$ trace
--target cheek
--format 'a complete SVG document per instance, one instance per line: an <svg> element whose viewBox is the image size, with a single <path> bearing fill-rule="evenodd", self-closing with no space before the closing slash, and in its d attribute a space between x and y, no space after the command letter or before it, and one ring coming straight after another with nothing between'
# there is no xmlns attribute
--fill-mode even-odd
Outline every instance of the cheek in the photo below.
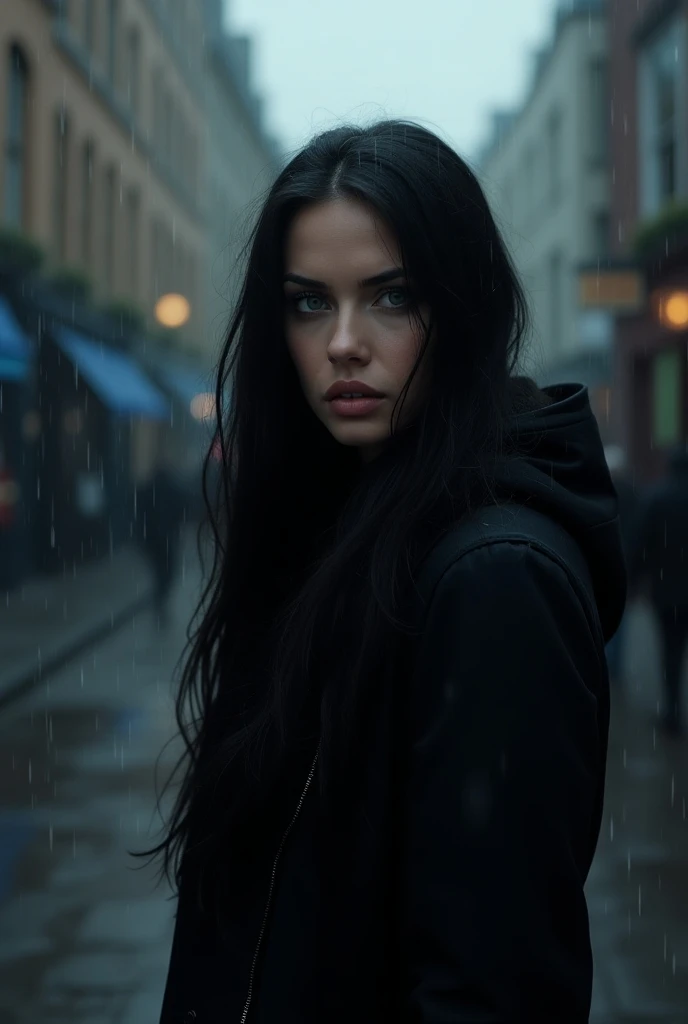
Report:
<svg viewBox="0 0 688 1024"><path fill-rule="evenodd" d="M303 389L307 392L313 386L316 370L312 347L307 345L292 332L287 334L287 347Z"/></svg>

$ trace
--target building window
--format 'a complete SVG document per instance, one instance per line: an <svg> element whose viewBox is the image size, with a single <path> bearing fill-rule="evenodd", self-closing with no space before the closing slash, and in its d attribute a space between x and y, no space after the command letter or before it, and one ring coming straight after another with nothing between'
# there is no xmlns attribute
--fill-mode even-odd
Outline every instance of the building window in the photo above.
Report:
<svg viewBox="0 0 688 1024"><path fill-rule="evenodd" d="M548 283L550 318L548 341L556 353L561 347L563 310L562 305L563 294L562 283L562 258L560 252L554 252L549 256Z"/></svg>
<svg viewBox="0 0 688 1024"><path fill-rule="evenodd" d="M653 445L660 448L673 445L679 441L681 432L681 363L679 351L675 348L656 355L653 361Z"/></svg>
<svg viewBox="0 0 688 1024"><path fill-rule="evenodd" d="M127 35L127 54L126 87L129 106L132 113L137 117L140 107L140 69L141 65L140 50L140 36L137 27L131 27Z"/></svg>
<svg viewBox="0 0 688 1024"><path fill-rule="evenodd" d="M69 122L64 108L60 107L54 116L54 154L53 231L55 256L60 261L65 261L67 254L68 189L69 171L68 163L69 155Z"/></svg>
<svg viewBox="0 0 688 1024"><path fill-rule="evenodd" d="M172 128L173 108L172 99L169 92L165 92L163 100L163 118L162 149L165 160L169 161L171 156L172 142Z"/></svg>
<svg viewBox="0 0 688 1024"><path fill-rule="evenodd" d="M93 55L95 51L96 35L96 7L95 0L84 0L83 7L83 15L84 41L85 47L89 55Z"/></svg>
<svg viewBox="0 0 688 1024"><path fill-rule="evenodd" d="M526 194L525 209L526 216L530 219L534 216L537 205L536 159L536 153L534 144L530 144L527 149L524 156L523 173Z"/></svg>
<svg viewBox="0 0 688 1024"><path fill-rule="evenodd" d="M604 211L596 211L591 218L591 234L590 245L592 258L597 259L602 259L609 253L610 245L609 232L610 234L610 220L608 212Z"/></svg>
<svg viewBox="0 0 688 1024"><path fill-rule="evenodd" d="M159 152L161 148L162 132L162 81L160 68L156 68L153 73L152 80L152 126L151 135L155 146Z"/></svg>
<svg viewBox="0 0 688 1024"><path fill-rule="evenodd" d="M25 195L27 132L28 66L21 50L16 46L12 46L9 53L5 153L4 184L4 219L9 225L18 228L23 225L25 209Z"/></svg>
<svg viewBox="0 0 688 1024"><path fill-rule="evenodd" d="M109 166L105 173L104 218L104 260L105 282L108 293L112 295L114 288L115 254L115 225L116 195L117 185L115 167Z"/></svg>
<svg viewBox="0 0 688 1024"><path fill-rule="evenodd" d="M589 91L588 101L589 105L589 115L587 120L589 127L589 143L590 163L596 167L605 165L608 159L611 118L608 94L608 66L606 61L602 59L595 59L590 62L588 71Z"/></svg>
<svg viewBox="0 0 688 1024"><path fill-rule="evenodd" d="M128 283L130 295L134 299L138 297L139 285L139 212L140 205L138 193L134 190L130 190L127 199L127 266L129 278Z"/></svg>
<svg viewBox="0 0 688 1024"><path fill-rule="evenodd" d="M158 220L154 219L151 223L151 245L152 255L153 287L154 295L156 299L163 293L161 287L161 266L160 249L161 245L160 232L160 225Z"/></svg>
<svg viewBox="0 0 688 1024"><path fill-rule="evenodd" d="M108 21L107 30L108 34L107 47L107 72L109 80L114 89L117 84L118 42L119 20L119 0L108 0Z"/></svg>
<svg viewBox="0 0 688 1024"><path fill-rule="evenodd" d="M93 229L94 194L94 145L90 140L83 144L82 155L81 184L82 206L81 229L81 252L82 262L86 268L90 269L93 253L92 249Z"/></svg>
<svg viewBox="0 0 688 1024"><path fill-rule="evenodd" d="M658 33L646 47L639 62L640 84L640 136L639 143L642 173L641 191L643 214L651 216L679 194L685 157L681 149L681 131L685 113L683 95L686 70L686 51L682 19L676 19Z"/></svg>
<svg viewBox="0 0 688 1024"><path fill-rule="evenodd" d="M548 178L549 197L552 205L556 204L559 200L561 192L561 161L562 157L561 150L562 141L561 116L557 110L550 114L547 127Z"/></svg>
<svg viewBox="0 0 688 1024"><path fill-rule="evenodd" d="M188 177L190 189L196 194L198 179L198 142L194 133L189 140L188 165Z"/></svg>

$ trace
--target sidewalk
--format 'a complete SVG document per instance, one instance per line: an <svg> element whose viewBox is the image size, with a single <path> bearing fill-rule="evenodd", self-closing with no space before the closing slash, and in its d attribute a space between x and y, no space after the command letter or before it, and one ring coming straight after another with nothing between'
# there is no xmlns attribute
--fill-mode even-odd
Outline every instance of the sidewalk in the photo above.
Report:
<svg viewBox="0 0 688 1024"><path fill-rule="evenodd" d="M688 1023L688 828L686 804L688 799L688 740L670 741L655 730L653 721L661 696L658 630L648 607L641 603L630 609L624 689L612 693L612 712L604 816L597 852L586 888L595 957L595 989L591 1024L682 1024Z"/></svg>
<svg viewBox="0 0 688 1024"><path fill-rule="evenodd" d="M13 592L0 594L0 707L35 685L86 646L115 631L137 610L151 600L153 590L151 574L143 557L134 545L124 545L107 558L84 564L72 575L43 577L31 580Z"/></svg>

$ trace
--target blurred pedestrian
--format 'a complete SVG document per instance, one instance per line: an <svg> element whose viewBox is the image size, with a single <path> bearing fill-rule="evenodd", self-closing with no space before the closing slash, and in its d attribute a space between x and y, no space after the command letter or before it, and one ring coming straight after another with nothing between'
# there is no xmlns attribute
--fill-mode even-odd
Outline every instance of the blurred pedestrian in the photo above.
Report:
<svg viewBox="0 0 688 1024"><path fill-rule="evenodd" d="M167 629L170 623L170 602L176 575L179 567L181 542L181 526L184 521L188 498L185 490L169 466L163 463L158 466L153 476L138 492L137 498L139 529L139 536L144 554L149 561L155 579L154 609L159 628Z"/></svg>
<svg viewBox="0 0 688 1024"><path fill-rule="evenodd" d="M635 589L647 581L649 588L649 597L661 630L664 706L659 721L661 728L673 736L681 735L684 730L681 702L681 688L684 657L688 643L688 451L684 444L674 449L670 455L667 474L649 493L641 508L629 569L630 586Z"/></svg>
<svg viewBox="0 0 688 1024"><path fill-rule="evenodd" d="M629 475L626 454L620 446L610 445L605 447L605 456L618 498L618 513L624 556L627 562L631 558L632 540L636 525L639 503L636 489ZM606 646L607 661L611 684L616 690L623 685L624 657L627 633L628 610L626 610L617 631Z"/></svg>
<svg viewBox="0 0 688 1024"><path fill-rule="evenodd" d="M568 383L543 389L515 372L529 320L524 292L482 190L470 167L440 138L419 125L391 121L364 128L345 126L319 135L278 174L255 225L245 279L219 364L217 380L234 371L222 472L226 483L210 576L177 694L178 721L190 756L166 836L154 850L175 873L178 903L161 1023L247 1020L271 1024L395 1024L402 1021L588 1021L592 987L592 955L584 888L601 826L609 717L609 686L603 646L618 626L625 600L625 576L614 491L586 387Z"/></svg>

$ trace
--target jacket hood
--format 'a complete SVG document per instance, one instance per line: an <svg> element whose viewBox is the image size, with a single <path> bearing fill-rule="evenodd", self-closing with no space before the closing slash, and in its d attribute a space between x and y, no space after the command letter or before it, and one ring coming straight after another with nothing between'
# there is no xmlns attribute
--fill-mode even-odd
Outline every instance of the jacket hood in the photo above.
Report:
<svg viewBox="0 0 688 1024"><path fill-rule="evenodd" d="M626 599L626 569L621 540L616 493L606 461L598 426L590 406L588 388L579 384L563 384L541 389L550 403L515 416L511 426L520 455L504 461L498 470L497 485L499 498L527 504L558 522L574 537L585 555L590 570L605 639L609 639L617 629L622 617Z"/></svg>

